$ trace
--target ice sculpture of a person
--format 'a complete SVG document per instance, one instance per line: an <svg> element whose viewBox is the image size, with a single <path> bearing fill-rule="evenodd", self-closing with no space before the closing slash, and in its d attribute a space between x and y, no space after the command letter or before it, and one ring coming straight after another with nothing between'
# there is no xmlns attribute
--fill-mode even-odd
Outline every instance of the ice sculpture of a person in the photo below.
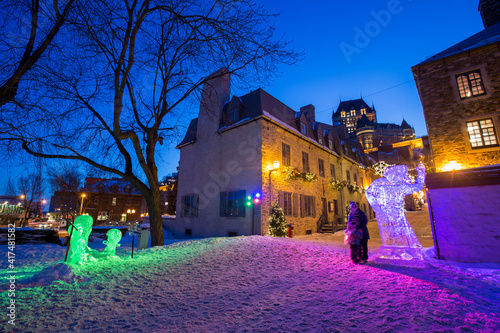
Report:
<svg viewBox="0 0 500 333"><path fill-rule="evenodd" d="M418 175L414 183L408 176L408 167L404 165L397 165L387 168L383 178L374 180L367 190L366 195L368 201L376 213L376 218L380 233L383 246L379 248L375 262L379 258L385 261L384 259L402 260L406 261L415 260L419 261L423 260L422 247L409 223L405 216L403 204L405 196L423 189L425 178L425 165L419 164L416 168Z"/></svg>
<svg viewBox="0 0 500 333"><path fill-rule="evenodd" d="M103 244L107 245L103 252L103 254L107 256L116 257L116 248L120 246L119 242L121 241L122 235L121 231L117 229L110 229L107 233L107 237L108 237L107 241L103 241Z"/></svg>
<svg viewBox="0 0 500 333"><path fill-rule="evenodd" d="M80 215L75 218L74 225L69 227L68 231L71 235L69 258L68 261L71 263L80 263L95 260L90 252L91 250L88 246L88 239L90 234L92 230L93 220L91 216L87 215Z"/></svg>

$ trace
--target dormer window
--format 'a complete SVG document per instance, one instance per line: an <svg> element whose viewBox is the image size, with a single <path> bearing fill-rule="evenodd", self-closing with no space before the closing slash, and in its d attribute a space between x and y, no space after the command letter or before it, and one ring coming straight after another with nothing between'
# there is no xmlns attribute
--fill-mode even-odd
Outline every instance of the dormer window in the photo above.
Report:
<svg viewBox="0 0 500 333"><path fill-rule="evenodd" d="M359 111L361 111L361 115L365 115L366 113L366 108L363 108Z"/></svg>
<svg viewBox="0 0 500 333"><path fill-rule="evenodd" d="M486 94L483 83L480 70L471 71L457 75L456 78L460 96L461 99L466 99Z"/></svg>
<svg viewBox="0 0 500 333"><path fill-rule="evenodd" d="M318 138L319 143L322 144L323 144L323 139L321 135L319 135Z"/></svg>
<svg viewBox="0 0 500 333"><path fill-rule="evenodd" d="M331 149L333 149L333 144L332 140L328 140L328 147Z"/></svg>
<svg viewBox="0 0 500 333"><path fill-rule="evenodd" d="M341 111L341 116L342 118L346 117L346 112L345 111Z"/></svg>
<svg viewBox="0 0 500 333"><path fill-rule="evenodd" d="M351 116L355 116L356 114L356 110L351 110L350 113Z"/></svg>
<svg viewBox="0 0 500 333"><path fill-rule="evenodd" d="M301 132L303 135L307 135L307 131L306 124L301 122L300 126L301 130Z"/></svg>
<svg viewBox="0 0 500 333"><path fill-rule="evenodd" d="M235 108L232 108L229 112L229 121L230 123L234 123L238 121L239 121L239 110L236 106Z"/></svg>

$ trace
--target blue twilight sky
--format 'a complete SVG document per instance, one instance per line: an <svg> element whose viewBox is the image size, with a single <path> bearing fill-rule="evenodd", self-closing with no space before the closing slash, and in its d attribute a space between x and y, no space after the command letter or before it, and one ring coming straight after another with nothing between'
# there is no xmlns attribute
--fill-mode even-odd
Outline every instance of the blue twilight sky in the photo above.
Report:
<svg viewBox="0 0 500 333"><path fill-rule="evenodd" d="M374 104L379 122L388 122L400 124L403 118L414 127L418 137L427 134L422 108L411 70L412 66L482 30L483 26L478 8L479 0L359 0L342 1L336 0L254 0L270 12L281 13L276 22L277 36L285 35L285 39L292 40L296 50L304 50L306 58L295 66L282 68L282 76L269 85L261 87L294 110L311 103L316 107L317 121L331 123L332 110L336 109L340 100L358 99L362 96L369 105ZM173 144L162 149L159 165L160 178L177 170L179 153ZM19 162L1 161L0 194L5 190L8 177L15 179L29 168L20 169L15 166ZM184 115L186 119L197 117L197 109L191 115Z"/></svg>

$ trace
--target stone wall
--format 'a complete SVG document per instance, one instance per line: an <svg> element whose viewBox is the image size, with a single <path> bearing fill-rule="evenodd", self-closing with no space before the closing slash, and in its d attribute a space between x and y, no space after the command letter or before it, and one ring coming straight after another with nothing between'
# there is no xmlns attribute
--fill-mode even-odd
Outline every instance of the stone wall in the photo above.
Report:
<svg viewBox="0 0 500 333"><path fill-rule="evenodd" d="M472 149L469 142L465 122L483 117L491 117L495 123L496 136L499 140L500 124L500 110L498 106L500 99L500 51L497 43L441 59L418 65L412 68L422 104L437 171L441 171L447 163L454 161L466 168L478 167L500 163L500 146L481 149ZM456 75L470 70L480 69L487 94L482 96L461 100L459 94L456 81Z"/></svg>
<svg viewBox="0 0 500 333"><path fill-rule="evenodd" d="M356 173L359 185L362 177L366 188L369 184L369 180L365 174L365 171L352 162L335 154L331 151L314 143L302 136L270 120L265 119L262 123L262 166L263 170L262 179L263 200L262 207L262 234L266 234L269 224L268 220L272 203L279 201L279 192L288 192L298 196L297 204L300 205L300 194L311 196L315 197L315 206L312 217L301 217L300 209L298 209L298 216L286 216L287 223L292 224L294 236L317 232L317 222L323 211L322 198L326 199L326 203L337 201L338 209L338 215L328 210L327 215L330 222L340 218L344 219L345 206L352 200L360 203L362 209L368 210L368 205L364 194L350 193L347 188L342 189L343 195L338 191L334 190L329 184L331 180L330 164L335 165L335 179L346 180L346 171L350 171L351 183ZM286 180L287 172L287 167L283 165L282 156L282 146L283 142L291 146L291 166L296 168L303 173L302 158L302 152L306 152L309 156L309 171L317 176L317 181L309 182L302 179ZM321 177L319 173L319 158L324 161L325 176ZM273 161L280 161L280 170L273 170Z"/></svg>

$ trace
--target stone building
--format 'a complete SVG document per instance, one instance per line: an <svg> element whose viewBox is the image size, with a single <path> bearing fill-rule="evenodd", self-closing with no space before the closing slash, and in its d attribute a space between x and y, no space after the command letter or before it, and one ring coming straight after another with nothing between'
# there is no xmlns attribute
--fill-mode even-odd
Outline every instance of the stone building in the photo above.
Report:
<svg viewBox="0 0 500 333"><path fill-rule="evenodd" d="M437 171L487 166L500 163L500 150L499 141L500 119L500 2L496 0L481 0L479 6L485 29L457 44L416 65L412 69L422 104L434 158L435 166Z"/></svg>
<svg viewBox="0 0 500 333"><path fill-rule="evenodd" d="M362 99L358 99L348 101L340 102L336 112L332 114L332 123L336 126L345 126L347 135L352 139L358 140L362 145L364 149L371 149L378 146L391 144L407 140L415 139L415 130L403 119L401 126L393 123L378 123L375 106L369 107L367 103Z"/></svg>
<svg viewBox="0 0 500 333"><path fill-rule="evenodd" d="M345 223L345 207L351 200L358 202L367 215L373 216L362 191L371 183L371 175L367 172L368 161L359 142L347 139L341 141L333 126L315 121L315 106L307 105L296 112L261 89L253 91L243 96L230 98L230 76L220 71L213 74L214 78L203 89L199 117L192 121L183 140L177 147L180 151L180 158L176 220L164 220L164 225L177 237L205 237L268 234L268 219L272 203L279 202L284 211L287 222L292 225L294 234L299 235L329 230ZM261 204L246 206L247 197L261 194Z"/></svg>

